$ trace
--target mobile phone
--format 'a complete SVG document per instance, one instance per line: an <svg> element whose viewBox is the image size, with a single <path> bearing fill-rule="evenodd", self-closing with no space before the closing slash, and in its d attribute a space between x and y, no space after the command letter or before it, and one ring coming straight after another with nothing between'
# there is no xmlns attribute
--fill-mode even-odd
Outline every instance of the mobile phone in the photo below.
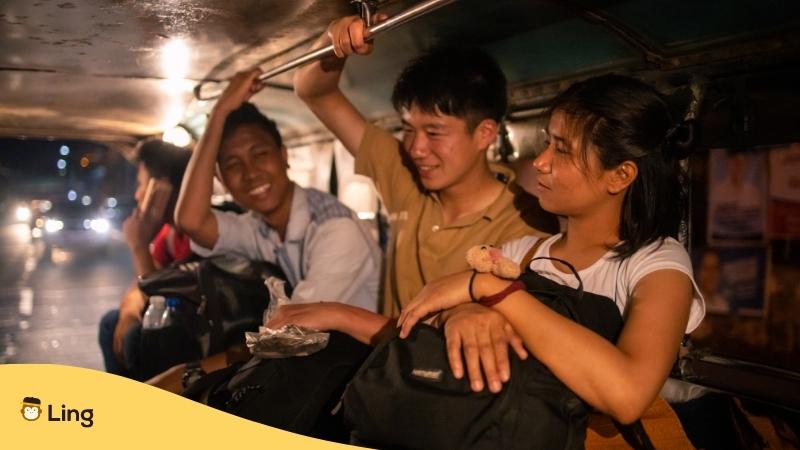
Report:
<svg viewBox="0 0 800 450"><path fill-rule="evenodd" d="M147 212L153 200L156 184L156 178L152 177L148 181L146 186L144 195L142 200L138 206L139 212L142 213Z"/></svg>

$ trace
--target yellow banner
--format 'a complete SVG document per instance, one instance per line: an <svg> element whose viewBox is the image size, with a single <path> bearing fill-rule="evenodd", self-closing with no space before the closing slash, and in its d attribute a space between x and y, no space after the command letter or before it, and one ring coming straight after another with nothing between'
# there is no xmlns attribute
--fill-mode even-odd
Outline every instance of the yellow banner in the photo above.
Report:
<svg viewBox="0 0 800 450"><path fill-rule="evenodd" d="M49 449L69 448L114 450L127 448L141 450L170 448L236 450L259 449L350 449L355 448L298 435L236 417L159 389L121 377L88 369L57 365L33 364L0 365L0 440L2 448Z"/></svg>

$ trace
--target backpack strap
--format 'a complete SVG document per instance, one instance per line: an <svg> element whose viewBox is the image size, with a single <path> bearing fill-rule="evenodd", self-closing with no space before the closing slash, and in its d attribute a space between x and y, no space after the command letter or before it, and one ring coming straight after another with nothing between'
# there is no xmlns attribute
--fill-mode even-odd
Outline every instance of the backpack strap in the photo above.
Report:
<svg viewBox="0 0 800 450"><path fill-rule="evenodd" d="M526 269L533 259L534 255L545 239L546 238L540 237L530 248L526 253L523 258L520 264L520 268L521 272L525 272Z"/></svg>
<svg viewBox="0 0 800 450"><path fill-rule="evenodd" d="M201 289L201 294L206 303L205 317L210 325L209 342L208 352L204 352L204 356L215 354L225 350L224 335L221 301L221 295L214 282L214 271L222 271L207 260L197 266L197 273L198 283Z"/></svg>

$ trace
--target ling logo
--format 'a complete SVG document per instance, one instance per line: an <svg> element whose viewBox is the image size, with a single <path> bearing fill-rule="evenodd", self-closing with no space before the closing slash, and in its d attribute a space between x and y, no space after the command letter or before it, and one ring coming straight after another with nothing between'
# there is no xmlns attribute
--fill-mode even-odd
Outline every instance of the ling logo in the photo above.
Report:
<svg viewBox="0 0 800 450"><path fill-rule="evenodd" d="M40 417L41 413L41 400L35 397L26 397L23 399L21 412L24 419L30 421L35 421Z"/></svg>
<svg viewBox="0 0 800 450"><path fill-rule="evenodd" d="M94 413L93 409L87 409L81 410L68 408L63 403L61 406L60 415L54 411L53 404L47 405L47 422L67 422L80 421L80 425L85 428L89 428L93 426L94 422ZM21 412L24 419L28 421L34 421L43 415L42 404L41 400L35 397L26 397L23 399Z"/></svg>

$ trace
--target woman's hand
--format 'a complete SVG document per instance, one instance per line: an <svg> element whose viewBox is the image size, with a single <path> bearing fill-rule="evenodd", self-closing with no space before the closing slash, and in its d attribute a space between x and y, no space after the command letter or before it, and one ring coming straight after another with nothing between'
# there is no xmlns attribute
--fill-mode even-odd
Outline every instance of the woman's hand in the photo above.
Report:
<svg viewBox="0 0 800 450"><path fill-rule="evenodd" d="M400 334L401 339L407 337L410 330L416 323L431 314L471 301L469 289L470 278L474 272L466 271L444 277L427 284L402 312L398 321L398 325L401 329Z"/></svg>
<svg viewBox="0 0 800 450"><path fill-rule="evenodd" d="M122 229L126 242L131 249L142 248L147 248L165 222L165 214L173 188L169 181L165 179L152 179L141 203L123 223Z"/></svg>
<svg viewBox="0 0 800 450"><path fill-rule="evenodd" d="M466 365L471 387L475 391L481 391L484 386L484 377L491 392L498 393L502 388L502 383L507 382L511 377L508 350L509 344L521 359L527 358L528 354L520 338L505 318L500 313L482 305L472 303L458 306L442 314L449 362L454 376L459 380L464 374L464 361Z"/></svg>

